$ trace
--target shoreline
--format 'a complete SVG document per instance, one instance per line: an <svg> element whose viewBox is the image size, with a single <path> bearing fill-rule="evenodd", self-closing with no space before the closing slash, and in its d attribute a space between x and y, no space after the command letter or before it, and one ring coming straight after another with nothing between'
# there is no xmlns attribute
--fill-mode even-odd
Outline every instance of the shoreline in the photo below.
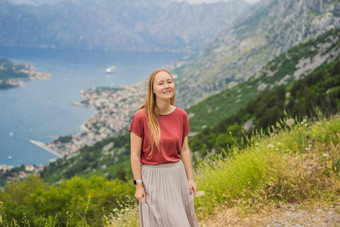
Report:
<svg viewBox="0 0 340 227"><path fill-rule="evenodd" d="M71 137L70 141L60 143L60 141L56 143L57 139L46 143L30 139L30 143L31 143L39 147L56 156L56 158L62 158L66 155L69 155L79 150L84 146L90 146L108 137L113 136L115 132L119 131L128 125L131 116L138 107L137 103L139 103L143 100L145 91L145 79L135 84L122 86L113 89L99 88L92 88L88 90L81 90L81 93L85 101L74 101L72 105L77 106L81 106L92 109L95 113L90 118L85 120L81 125L81 133L76 133L65 135ZM68 151L69 152L63 152L59 149L61 146ZM100 124L100 128L99 130L94 126ZM50 160L49 163L54 162Z"/></svg>
<svg viewBox="0 0 340 227"><path fill-rule="evenodd" d="M31 139L30 138L30 142L35 145L45 150L58 157L58 158L62 158L64 156L59 153L51 149L49 146L42 142Z"/></svg>

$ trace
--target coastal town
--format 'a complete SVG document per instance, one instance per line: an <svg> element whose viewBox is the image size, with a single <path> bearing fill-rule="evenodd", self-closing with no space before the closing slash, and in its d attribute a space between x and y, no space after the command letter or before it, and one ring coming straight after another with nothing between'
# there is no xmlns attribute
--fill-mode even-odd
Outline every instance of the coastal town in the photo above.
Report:
<svg viewBox="0 0 340 227"><path fill-rule="evenodd" d="M84 98L84 100L78 101L74 101L72 105L79 106L85 106L94 110L94 114L81 125L81 132L65 136L60 136L53 141L47 143L31 140L32 143L42 148L60 158L66 155L74 153L86 145L90 146L105 139L118 134L122 130L127 127L133 115L138 109L144 100L147 86L147 77L143 80L134 84L117 87L103 87L93 88L86 90L81 90L80 92ZM189 61L178 61L165 65L164 68L171 69L178 67L188 62ZM116 68L110 67L110 72ZM177 78L177 75L172 75L174 79Z"/></svg>
<svg viewBox="0 0 340 227"><path fill-rule="evenodd" d="M81 93L85 100L80 101L75 101L73 105L90 107L95 113L81 125L81 132L65 136L60 136L53 141L46 143L31 140L32 143L52 153L58 157L71 154L85 146L85 145L90 146L102 140L115 135L123 129L127 127L134 113L138 109L140 104L143 102L147 84L147 80L144 80L139 83L115 88L105 87L93 88L86 90L81 90Z"/></svg>
<svg viewBox="0 0 340 227"><path fill-rule="evenodd" d="M0 188L5 186L6 183L12 181L16 179L24 179L33 174L34 175L38 175L45 167L45 165L36 165L28 163L27 164L23 164L19 166L14 166L2 164L0 164Z"/></svg>

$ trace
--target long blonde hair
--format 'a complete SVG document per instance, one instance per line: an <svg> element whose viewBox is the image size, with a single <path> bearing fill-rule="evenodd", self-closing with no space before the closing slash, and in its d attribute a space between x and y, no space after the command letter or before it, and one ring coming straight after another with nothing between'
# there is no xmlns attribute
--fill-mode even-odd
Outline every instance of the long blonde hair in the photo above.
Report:
<svg viewBox="0 0 340 227"><path fill-rule="evenodd" d="M158 118L159 116L159 110L156 104L156 97L154 93L153 92L153 86L156 74L163 71L169 74L173 81L173 78L169 72L167 70L163 69L155 69L150 75L148 81L148 86L147 91L144 102L139 109L141 109L145 110L148 120L149 136L149 140L151 148L151 150L149 154L150 157L153 151L154 146L155 144L159 151L160 143L161 134ZM170 104L174 106L175 98L175 93L172 98L170 100Z"/></svg>

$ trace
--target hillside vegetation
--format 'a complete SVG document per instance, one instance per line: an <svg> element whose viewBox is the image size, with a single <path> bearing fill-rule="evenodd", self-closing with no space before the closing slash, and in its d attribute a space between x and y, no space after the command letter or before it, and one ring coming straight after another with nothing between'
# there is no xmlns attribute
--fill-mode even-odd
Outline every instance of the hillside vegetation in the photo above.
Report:
<svg viewBox="0 0 340 227"><path fill-rule="evenodd" d="M340 54L334 61L328 64L324 64L317 70L311 73L302 79L295 82L291 87L287 88L282 85L273 90L265 89L254 99L234 114L221 121L214 127L204 129L201 133L190 139L190 146L193 151L199 151L200 156L209 153L214 147L217 151L223 148L239 143L250 135L254 130L258 131L269 127L287 115L300 119L304 116L312 117L318 114L318 111L329 114L334 114L340 110Z"/></svg>
<svg viewBox="0 0 340 227"><path fill-rule="evenodd" d="M233 152L225 158L216 158L211 161L204 160L199 168L196 180L199 189L205 191L204 197L197 199L196 205L202 209L201 218L212 213L214 208L220 204L230 206L238 206L243 209L252 209L257 210L271 202L284 202L295 203L310 199L316 199L332 201L340 197L340 183L339 178L340 158L338 152L340 148L340 116L337 115L329 120L322 119L312 122L305 117L301 122L296 121L292 126L287 119L277 123L274 132L270 132L268 137L263 133L251 137L249 145L244 149L233 148Z"/></svg>
<svg viewBox="0 0 340 227"><path fill-rule="evenodd" d="M195 105L191 106L187 111L190 117L191 132L199 132L207 126L212 127L216 126L221 120L235 113L258 95L264 88L273 89L282 85L286 87L290 86L297 80L307 75L312 72L324 63L329 63L337 57L339 53L340 47L339 36L340 38L340 29L333 29L322 34L315 39L311 39L290 49L286 52L277 57L265 65L260 71L256 73L246 81L212 96Z"/></svg>
<svg viewBox="0 0 340 227"><path fill-rule="evenodd" d="M7 185L5 190L0 190L0 226L89 226L101 226L102 222L102 216L112 213L114 209L118 209L136 203L131 198L134 192L134 188L130 185L119 180L113 180L109 181L102 177L94 176L88 179L73 177L72 179L61 182L57 185L53 185L46 183L38 177L33 176L27 179L13 182Z"/></svg>
<svg viewBox="0 0 340 227"><path fill-rule="evenodd" d="M76 153L57 160L49 164L49 166L45 168L41 174L45 181L52 182L56 182L62 179L69 179L75 176L81 176L85 177L94 176L104 176L108 179L115 179L115 178L123 180L130 179L132 175L130 164L130 154L129 133L123 131L120 135L107 139L106 139L91 146L87 146L81 149Z"/></svg>

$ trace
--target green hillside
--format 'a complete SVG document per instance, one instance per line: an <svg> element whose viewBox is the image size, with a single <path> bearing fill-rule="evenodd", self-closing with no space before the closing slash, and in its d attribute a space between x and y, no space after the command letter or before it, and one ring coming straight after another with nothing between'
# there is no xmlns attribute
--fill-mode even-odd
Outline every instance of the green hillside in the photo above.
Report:
<svg viewBox="0 0 340 227"><path fill-rule="evenodd" d="M194 151L199 151L199 155L204 155L213 149L218 150L238 144L245 140L254 130L259 131L270 127L287 115L291 117L300 119L305 116L312 117L316 117L321 112L326 115L336 114L340 109L340 54L336 59L329 64L325 63L316 70L303 78L295 82L288 88L282 85L276 88L271 90L267 88L258 94L256 98L251 101L245 106L235 113L219 122L216 126L207 128L194 137L190 139L190 148Z"/></svg>
<svg viewBox="0 0 340 227"><path fill-rule="evenodd" d="M54 182L64 179L68 179L74 176L81 176L85 177L96 176L104 176L108 179L113 179L117 178L123 180L132 176L130 165L130 156L129 133L124 132L118 136L106 139L91 146L86 146L78 151L77 153L58 159L54 162L50 163L48 167L45 168L41 174L45 181Z"/></svg>
<svg viewBox="0 0 340 227"><path fill-rule="evenodd" d="M339 40L340 34L340 29L333 29L313 39L309 40L299 45L292 48L271 61L258 72L246 81L212 96L195 105L187 109L190 119L191 132L201 132L206 126L213 127L224 118L237 112L242 107L246 105L249 101L257 96L263 89L267 88L272 89L281 85L290 86L298 79L313 71L324 62L328 62L335 58L340 48L340 44Z"/></svg>
<svg viewBox="0 0 340 227"><path fill-rule="evenodd" d="M339 141L340 123L339 114L327 120L320 118L314 122L309 120L297 121L292 125L282 130L287 125L284 121L276 126L276 131L266 136L260 133L250 138L250 142L246 148L241 150L235 147L232 154L224 158L219 156L210 161L203 159L197 171L196 180L198 189L205 192L203 196L196 198L195 203L199 218L203 219L214 212L215 208L219 206L226 207L239 207L243 212L258 211L271 204L290 203L299 203L303 204L309 201L321 201L336 202L340 197L340 190L339 171L340 167L339 150Z"/></svg>
<svg viewBox="0 0 340 227"><path fill-rule="evenodd" d="M116 209L136 203L131 199L135 189L131 185L119 180L108 180L102 177L94 176L88 179L74 177L69 180L60 182L58 185L48 184L38 177L33 176L27 179L15 181L7 185L6 189L0 191L0 226L8 227L13 226L38 226L102 226L102 217L111 213Z"/></svg>

